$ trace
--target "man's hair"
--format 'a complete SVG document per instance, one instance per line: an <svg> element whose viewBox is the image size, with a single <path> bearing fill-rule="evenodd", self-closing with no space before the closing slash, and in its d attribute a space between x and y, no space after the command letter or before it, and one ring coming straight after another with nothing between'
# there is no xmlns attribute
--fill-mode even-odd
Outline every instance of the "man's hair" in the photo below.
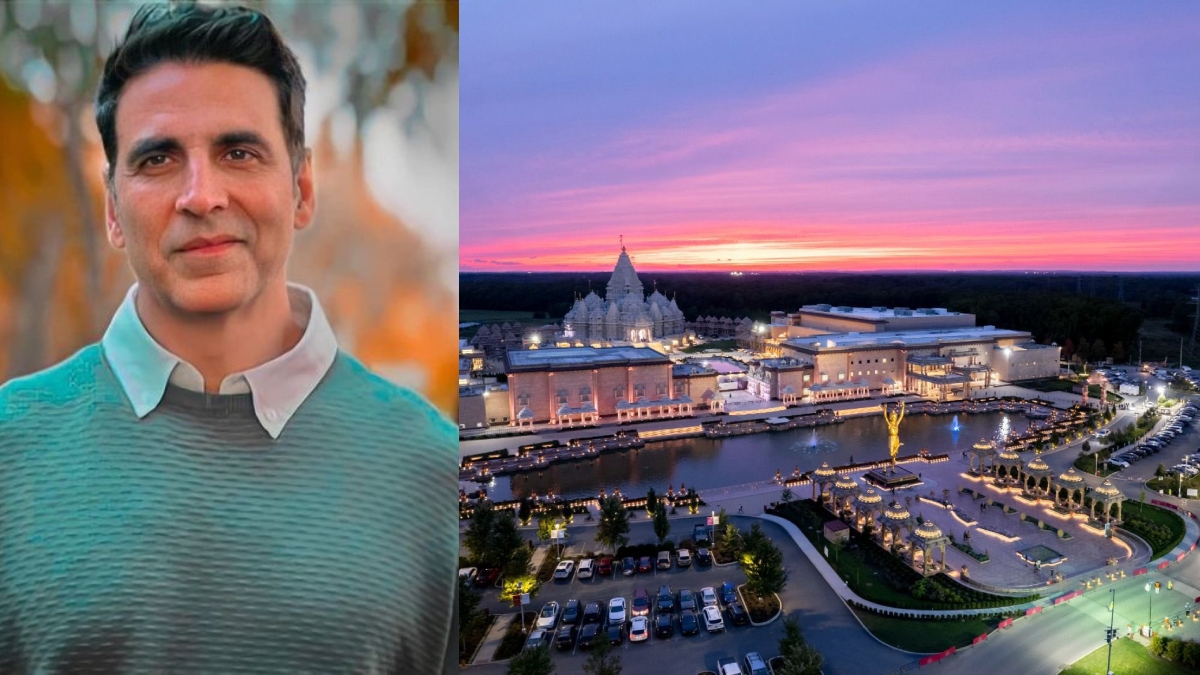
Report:
<svg viewBox="0 0 1200 675"><path fill-rule="evenodd" d="M304 111L306 83L296 58L268 18L258 11L240 7L210 7L188 3L175 5L145 5L137 10L123 39L106 60L96 97L95 115L109 168L107 176L111 179L117 161L116 114L121 91L129 80L164 62L199 64L210 63L228 63L252 68L268 77L276 89L282 125L293 170L298 172L304 155Z"/></svg>

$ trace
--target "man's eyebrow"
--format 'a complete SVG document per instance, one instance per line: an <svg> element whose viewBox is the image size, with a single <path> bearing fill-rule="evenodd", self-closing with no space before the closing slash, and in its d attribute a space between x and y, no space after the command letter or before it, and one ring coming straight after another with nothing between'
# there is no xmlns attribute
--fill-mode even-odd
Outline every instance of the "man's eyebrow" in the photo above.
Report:
<svg viewBox="0 0 1200 675"><path fill-rule="evenodd" d="M215 140L215 145L222 147L238 145L249 145L258 147L264 149L271 149L266 139L256 132L244 130L221 133Z"/></svg>
<svg viewBox="0 0 1200 675"><path fill-rule="evenodd" d="M181 145L177 139L169 137L157 137L150 137L137 141L133 146L127 156L126 164L131 166L137 163L141 158L153 154L157 154L177 151L181 149Z"/></svg>

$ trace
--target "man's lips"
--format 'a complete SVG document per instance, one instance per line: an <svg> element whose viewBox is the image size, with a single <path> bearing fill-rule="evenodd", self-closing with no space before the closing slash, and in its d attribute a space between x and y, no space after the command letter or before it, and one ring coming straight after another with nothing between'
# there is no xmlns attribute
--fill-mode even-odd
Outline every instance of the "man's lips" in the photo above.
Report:
<svg viewBox="0 0 1200 675"><path fill-rule="evenodd" d="M196 238L188 242L181 247L180 251L186 253L204 253L222 251L241 241L232 236L218 236L210 238Z"/></svg>

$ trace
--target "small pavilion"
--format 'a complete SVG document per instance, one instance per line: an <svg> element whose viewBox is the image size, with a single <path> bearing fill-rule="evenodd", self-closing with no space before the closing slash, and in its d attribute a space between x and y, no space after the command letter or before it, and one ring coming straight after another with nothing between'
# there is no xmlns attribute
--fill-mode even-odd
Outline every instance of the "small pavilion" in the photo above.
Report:
<svg viewBox="0 0 1200 675"><path fill-rule="evenodd" d="M521 408L517 415L518 428L521 428L527 425L532 429L534 425L534 414L527 406Z"/></svg>
<svg viewBox="0 0 1200 675"><path fill-rule="evenodd" d="M982 439L968 451L969 457L969 471L974 474L990 474L995 472L996 464L996 449L993 443Z"/></svg>
<svg viewBox="0 0 1200 675"><path fill-rule="evenodd" d="M784 405L789 406L799 404L800 396L792 385L786 385L781 392L781 399Z"/></svg>
<svg viewBox="0 0 1200 675"><path fill-rule="evenodd" d="M1037 501L1044 497L1049 497L1052 481L1053 471L1037 452L1037 456L1023 468L1021 475L1021 483L1024 490L1033 496Z"/></svg>
<svg viewBox="0 0 1200 675"><path fill-rule="evenodd" d="M821 501L823 501L823 497L827 491L827 487L835 482L836 472L829 466L827 462L823 462L821 466L813 472L812 476L813 496L814 501L818 501L818 493L822 497Z"/></svg>
<svg viewBox="0 0 1200 675"><path fill-rule="evenodd" d="M1086 488L1083 479L1072 466L1057 479L1054 491L1054 502L1074 513L1082 507Z"/></svg>
<svg viewBox="0 0 1200 675"><path fill-rule="evenodd" d="M880 522L880 541L881 545L894 547L900 540L900 533L902 529L912 534L916 524L914 519L906 507L898 502L893 502L884 512Z"/></svg>
<svg viewBox="0 0 1200 675"><path fill-rule="evenodd" d="M856 526L861 532L868 523L874 524L876 516L882 516L883 506L883 497L869 486L865 491L858 494L854 501Z"/></svg>
<svg viewBox="0 0 1200 675"><path fill-rule="evenodd" d="M926 520L908 535L907 539L910 543L909 558L910 565L915 566L915 555L919 550L922 554L922 575L927 576L945 569L945 548L951 542L934 522ZM935 549L939 549L941 556L940 565L935 562L934 570L930 569L929 561Z"/></svg>
<svg viewBox="0 0 1200 675"><path fill-rule="evenodd" d="M844 514L853 513L853 501L860 491L860 487L857 482L847 475L842 475L834 484L832 490L834 509L834 513L840 517Z"/></svg>
<svg viewBox="0 0 1200 675"><path fill-rule="evenodd" d="M1006 448L997 455L995 463L997 468L996 475L996 483L999 485L1009 486L1018 484L1021 466L1021 461L1019 455L1013 450Z"/></svg>
<svg viewBox="0 0 1200 675"><path fill-rule="evenodd" d="M1092 506L1092 518L1096 520L1096 506L1103 504L1104 522L1122 523L1122 505L1126 498L1107 478L1100 486L1091 490ZM1116 509L1116 517L1113 521L1111 510L1114 505Z"/></svg>

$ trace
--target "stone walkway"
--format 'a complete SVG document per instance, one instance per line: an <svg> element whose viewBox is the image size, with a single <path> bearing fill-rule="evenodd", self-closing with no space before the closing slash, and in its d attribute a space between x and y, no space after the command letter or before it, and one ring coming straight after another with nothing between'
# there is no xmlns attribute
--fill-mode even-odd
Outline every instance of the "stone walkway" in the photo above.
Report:
<svg viewBox="0 0 1200 675"><path fill-rule="evenodd" d="M496 619L476 654L472 664L480 664L492 662L494 654L499 647L511 623L518 618L518 613L497 615Z"/></svg>

